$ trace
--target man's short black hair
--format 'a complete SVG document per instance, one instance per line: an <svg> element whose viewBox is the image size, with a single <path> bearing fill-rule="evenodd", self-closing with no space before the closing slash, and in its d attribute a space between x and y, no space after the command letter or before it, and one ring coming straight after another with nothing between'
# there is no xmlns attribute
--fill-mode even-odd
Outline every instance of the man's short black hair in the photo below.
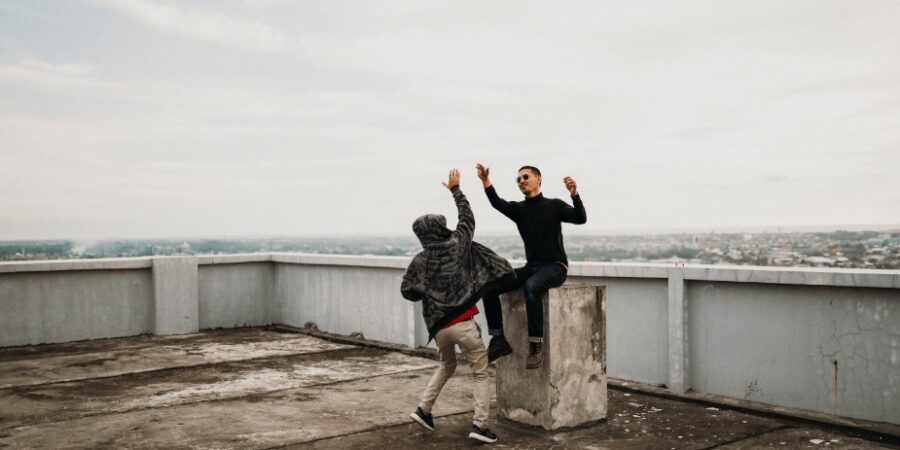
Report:
<svg viewBox="0 0 900 450"><path fill-rule="evenodd" d="M527 166L523 166L517 171L520 171L524 169L528 169L532 171L535 175L540 176L542 176L540 170L534 166L526 165Z"/></svg>

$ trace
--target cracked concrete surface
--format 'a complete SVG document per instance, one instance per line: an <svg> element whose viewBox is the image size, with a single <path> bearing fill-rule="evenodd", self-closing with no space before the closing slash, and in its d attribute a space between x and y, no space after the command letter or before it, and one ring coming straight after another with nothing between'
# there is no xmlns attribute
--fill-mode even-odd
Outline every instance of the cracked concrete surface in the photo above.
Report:
<svg viewBox="0 0 900 450"><path fill-rule="evenodd" d="M832 393L829 397L833 414L874 418L897 417L900 413L900 392L897 381L897 374L900 369L900 361L892 357L897 349L897 342L900 338L900 324L891 316L900 316L900 306L896 302L848 301L830 297L827 305L816 310L828 327L816 329L821 344L817 346L819 362L817 373L821 381L822 391Z"/></svg>
<svg viewBox="0 0 900 450"><path fill-rule="evenodd" d="M470 373L463 365L447 384L435 407L437 431L431 434L408 419L435 366L434 360L371 348L337 344L312 337L250 329L209 332L170 338L140 337L40 346L0 349L0 448L136 448L191 449L229 448L246 449L279 448L343 449L348 448L456 448L473 444L466 438L472 415ZM492 403L492 427L501 437L495 448L663 448L694 449L805 448L872 449L900 448L887 443L873 442L832 429L824 429L783 420L619 390L609 390L609 418L603 423L585 428L552 433L496 419L496 403Z"/></svg>
<svg viewBox="0 0 900 450"><path fill-rule="evenodd" d="M347 348L342 345L310 338L302 335L281 335L273 336L260 330L244 331L234 333L227 332L168 336L143 336L121 340L102 340L0 349L0 388L27 385L32 385L106 377L145 371L152 371L191 365L206 365L227 361L269 357L302 353L312 353L330 349Z"/></svg>
<svg viewBox="0 0 900 450"><path fill-rule="evenodd" d="M792 287L698 282L689 286L691 324L691 387L701 392L873 421L894 422L900 415L900 312L897 291L886 289L855 289L839 287ZM782 312L776 315L770 314L774 309Z"/></svg>

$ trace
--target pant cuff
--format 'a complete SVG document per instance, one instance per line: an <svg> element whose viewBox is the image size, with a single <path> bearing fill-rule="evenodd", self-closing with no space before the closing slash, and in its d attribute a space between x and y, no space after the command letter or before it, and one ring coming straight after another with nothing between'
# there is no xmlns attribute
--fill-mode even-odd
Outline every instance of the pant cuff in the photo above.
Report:
<svg viewBox="0 0 900 450"><path fill-rule="evenodd" d="M478 428L483 430L488 428L487 423L488 422L474 421L473 420L473 425L477 426Z"/></svg>
<svg viewBox="0 0 900 450"><path fill-rule="evenodd" d="M528 342L533 343L542 343L543 341L543 337L541 336L529 336L528 338Z"/></svg>
<svg viewBox="0 0 900 450"><path fill-rule="evenodd" d="M489 335L492 336L503 336L503 330L501 329L489 329Z"/></svg>

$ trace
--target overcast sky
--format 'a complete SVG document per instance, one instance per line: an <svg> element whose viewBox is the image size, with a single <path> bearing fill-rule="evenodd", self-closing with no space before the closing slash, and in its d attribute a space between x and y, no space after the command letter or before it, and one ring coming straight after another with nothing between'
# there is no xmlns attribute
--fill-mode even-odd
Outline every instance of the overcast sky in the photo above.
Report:
<svg viewBox="0 0 900 450"><path fill-rule="evenodd" d="M544 194L569 200L561 178L575 177L588 212L588 224L567 231L583 231L900 223L900 1L523 2L519 1L387 2L299 1L46 1L24 0L0 2L0 238L202 237L410 233L412 219L429 211L456 217L451 197L440 183L452 166L462 169L462 188L473 204L479 232L515 232L514 225L490 207L475 175L476 161L488 165L500 196L520 200L514 181L519 165L537 165L544 173Z"/></svg>

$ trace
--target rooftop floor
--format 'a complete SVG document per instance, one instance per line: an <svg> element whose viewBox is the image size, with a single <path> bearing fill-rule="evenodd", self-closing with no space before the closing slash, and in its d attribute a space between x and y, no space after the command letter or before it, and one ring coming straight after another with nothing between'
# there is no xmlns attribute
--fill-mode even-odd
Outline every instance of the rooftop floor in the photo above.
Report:
<svg viewBox="0 0 900 450"><path fill-rule="evenodd" d="M163 337L150 336L0 349L0 448L154 448L179 449L244 448L456 448L478 445L466 439L472 411L468 371L463 364L446 386L434 410L437 432L429 433L408 419L436 364L430 359L364 346L347 345L300 334L279 333L260 329L242 329ZM490 426L501 438L494 448L683 449L820 448L843 449L896 449L900 447L867 440L838 430L614 389L610 389L608 421L583 429L552 433L496 420Z"/></svg>

